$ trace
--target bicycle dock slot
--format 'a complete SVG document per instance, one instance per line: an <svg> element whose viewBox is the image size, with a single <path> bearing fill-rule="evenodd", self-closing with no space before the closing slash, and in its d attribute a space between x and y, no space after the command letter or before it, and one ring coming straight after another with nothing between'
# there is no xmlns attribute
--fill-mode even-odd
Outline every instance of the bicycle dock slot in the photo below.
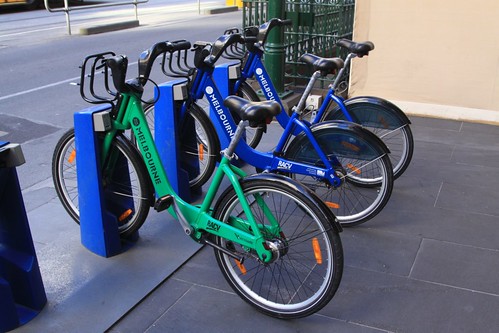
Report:
<svg viewBox="0 0 499 333"><path fill-rule="evenodd" d="M154 117L155 125L162 130L154 131L155 142L158 152L171 184L174 189L184 201L192 202L201 193L201 189L190 189L189 184L189 175L199 173L199 163L196 156L181 156L178 145L176 144L179 140L178 136L179 130L178 126L179 120L178 108L175 107L175 103L183 102L187 96L186 88L187 80L183 79L177 79L160 84L155 91L155 98L156 100ZM187 137L195 142L196 138L195 130L193 124L189 124L188 130L193 134Z"/></svg>
<svg viewBox="0 0 499 333"><path fill-rule="evenodd" d="M111 203L107 202L101 183L101 170L100 147L101 143L95 130L94 121L94 116L109 109L109 105L98 105L75 113L74 118L76 151L78 155L76 159L77 170L85 170L77 173L81 242L86 248L94 253L104 257L110 257L121 253L124 248L118 232L118 218L124 217L130 208L130 202L127 206L127 198L123 196L123 201L114 203L116 211L112 212Z"/></svg>
<svg viewBox="0 0 499 333"><path fill-rule="evenodd" d="M76 113L74 117L76 150L72 152L71 159L75 159L75 152L79 151L76 160L77 169L85 172L77 172L79 207L79 219L82 245L92 252L104 257L110 257L116 255L129 248L138 238L138 232L122 239L117 225L128 217L135 209L133 201L125 195L109 197L108 192L103 190L101 167L103 162L100 158L102 141L98 133L108 131L110 124L110 108L108 104L94 106ZM178 142L178 115L174 105L171 101L183 101L185 97L185 79L177 79L158 85L155 95L157 102L158 110L154 115L155 123L163 130L155 132L155 139L158 152L172 186L181 198L189 202L201 193L200 189L196 190L189 187L189 174L198 172L197 157L181 158L176 142ZM159 166L154 163L146 141L139 131L136 137L138 149L145 150L145 165L151 173L152 182L160 182L159 177L154 177L155 171L159 170ZM126 186L130 186L128 165L124 164L121 169L120 182ZM195 129L191 126L191 138L195 139ZM163 210L163 205L159 205L158 209ZM117 163L125 163L124 160Z"/></svg>

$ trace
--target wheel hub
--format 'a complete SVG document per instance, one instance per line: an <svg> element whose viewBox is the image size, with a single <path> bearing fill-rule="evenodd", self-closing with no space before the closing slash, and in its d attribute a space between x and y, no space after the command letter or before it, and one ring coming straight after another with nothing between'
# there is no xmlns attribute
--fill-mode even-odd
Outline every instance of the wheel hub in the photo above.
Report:
<svg viewBox="0 0 499 333"><path fill-rule="evenodd" d="M286 255L288 251L288 247L287 242L281 239L273 239L275 240L267 241L266 243L269 248L272 252L272 259L269 263L275 262L277 260L282 256Z"/></svg>

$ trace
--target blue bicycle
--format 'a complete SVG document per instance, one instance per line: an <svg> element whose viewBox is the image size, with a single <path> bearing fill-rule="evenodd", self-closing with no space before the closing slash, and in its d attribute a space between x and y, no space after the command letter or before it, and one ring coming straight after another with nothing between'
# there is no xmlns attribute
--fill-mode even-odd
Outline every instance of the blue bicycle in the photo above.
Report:
<svg viewBox="0 0 499 333"><path fill-rule="evenodd" d="M239 142L235 152L239 158L261 170L289 175L299 180L318 194L321 198L333 211L342 225L349 226L365 222L379 213L388 201L393 187L393 175L388 150L381 140L369 131L353 123L347 122L325 122L311 126L299 119L299 113L293 112L274 151L266 154L253 149L243 141ZM245 37L240 34L223 35L214 44L198 42L193 47L195 54L193 68L185 68L184 76L189 80L189 97L180 110L180 117L194 109L202 109L195 103L205 95L211 107L211 117L222 146L227 146L235 132L236 126L231 114L248 106L248 100L235 96L228 97L224 105L224 99L213 78L216 62L230 45L237 43L246 43L250 40L256 41L255 37ZM318 70L331 71L338 69L335 62L325 61L318 65ZM150 105L146 112L153 113L155 105ZM175 73L180 73L182 69L176 68Z"/></svg>
<svg viewBox="0 0 499 333"><path fill-rule="evenodd" d="M347 85L345 79L347 71L353 58L367 56L374 48L374 44L370 42L358 43L344 39L339 39L337 46L347 49L349 53L344 61L335 57L338 66L338 70L335 80L329 86L321 105L317 108L307 104L307 100L318 79L326 77L329 73L317 69L311 77L299 102L293 111L300 114L314 124L331 120L345 120L357 123L368 129L381 138L390 150L390 158L395 179L402 175L409 165L413 155L414 143L409 119L396 105L382 98L369 96L356 97L344 100L337 91L344 90ZM245 44L243 49L239 44L233 44L226 53L226 57L241 62L239 71L240 75L237 79L228 81L228 94L242 96L247 99L256 101L261 99L248 82L249 79L255 79L258 83L265 98L278 101L281 105L283 111L276 117L280 125L285 129L290 119L282 102L263 64L264 47L269 31L274 28L289 25L291 21L274 18L258 27L247 27L244 32L246 36L254 36L258 39L257 43L250 42ZM256 147L265 131L265 123L254 129L247 129L247 141L250 146ZM300 59L303 63L311 65L317 62L332 61L309 54L304 54ZM238 33L238 28L226 30L226 34Z"/></svg>

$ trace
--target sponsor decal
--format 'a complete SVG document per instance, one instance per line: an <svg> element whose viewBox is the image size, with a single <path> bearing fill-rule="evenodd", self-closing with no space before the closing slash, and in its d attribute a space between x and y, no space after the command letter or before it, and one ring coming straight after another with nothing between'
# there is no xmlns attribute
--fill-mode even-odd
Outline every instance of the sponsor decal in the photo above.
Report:
<svg viewBox="0 0 499 333"><path fill-rule="evenodd" d="M263 74L263 70L261 68L257 68L255 71L257 79L258 79L262 88L262 92L266 95L267 100L275 100L275 96L270 86L270 84L267 80Z"/></svg>
<svg viewBox="0 0 499 333"><path fill-rule="evenodd" d="M211 221L208 221L207 226L207 230L212 230L216 232L218 232L220 229L220 225L217 224Z"/></svg>
<svg viewBox="0 0 499 333"><path fill-rule="evenodd" d="M145 136L140 127L140 120L135 117L131 120L134 127L135 125L135 132L138 144L143 154L144 160L147 167L154 183L157 184L161 184L161 179L152 154L146 140Z"/></svg>
<svg viewBox="0 0 499 333"><path fill-rule="evenodd" d="M279 161L278 162L278 168L289 170L290 170L293 164L289 162Z"/></svg>
<svg viewBox="0 0 499 333"><path fill-rule="evenodd" d="M221 104L214 93L214 91L213 87L209 86L208 85L205 89L206 96L207 96L214 110L218 116L224 128L231 138L235 135L235 133L231 126L223 109L222 108Z"/></svg>

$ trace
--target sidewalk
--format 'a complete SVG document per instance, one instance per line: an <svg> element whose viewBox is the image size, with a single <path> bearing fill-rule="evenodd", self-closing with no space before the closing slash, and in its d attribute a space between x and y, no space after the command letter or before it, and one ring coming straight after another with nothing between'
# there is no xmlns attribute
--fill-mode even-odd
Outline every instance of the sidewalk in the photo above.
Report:
<svg viewBox="0 0 499 333"><path fill-rule="evenodd" d="M499 192L499 127L446 120L412 117L415 148L412 164L403 176L397 181L390 201L381 214L366 224L345 230L342 234L345 258L345 270L340 288L330 304L317 314L301 320L285 321L264 316L254 310L231 291L218 269L211 248L204 248L111 328L110 332L377 332L497 332L499 321L497 314L499 307Z"/></svg>
<svg viewBox="0 0 499 333"><path fill-rule="evenodd" d="M300 320L286 321L274 319L258 313L234 294L221 275L210 247L201 249L184 235L175 221L166 214L151 212L136 245L124 253L108 259L98 257L81 247L77 226L72 223L55 196L53 189L25 193L25 201L30 203L28 214L49 302L43 311L33 320L14 332L285 332L496 332L499 325L497 313L499 306L499 192L499 127L446 120L412 117L415 142L415 152L411 166L396 183L390 202L378 216L366 224L345 230L341 235L345 254L345 268L341 285L334 299L319 313ZM42 227L45 223L52 223L57 234ZM273 143L274 128L263 139ZM36 202L46 201L48 195L54 199L36 208Z"/></svg>

